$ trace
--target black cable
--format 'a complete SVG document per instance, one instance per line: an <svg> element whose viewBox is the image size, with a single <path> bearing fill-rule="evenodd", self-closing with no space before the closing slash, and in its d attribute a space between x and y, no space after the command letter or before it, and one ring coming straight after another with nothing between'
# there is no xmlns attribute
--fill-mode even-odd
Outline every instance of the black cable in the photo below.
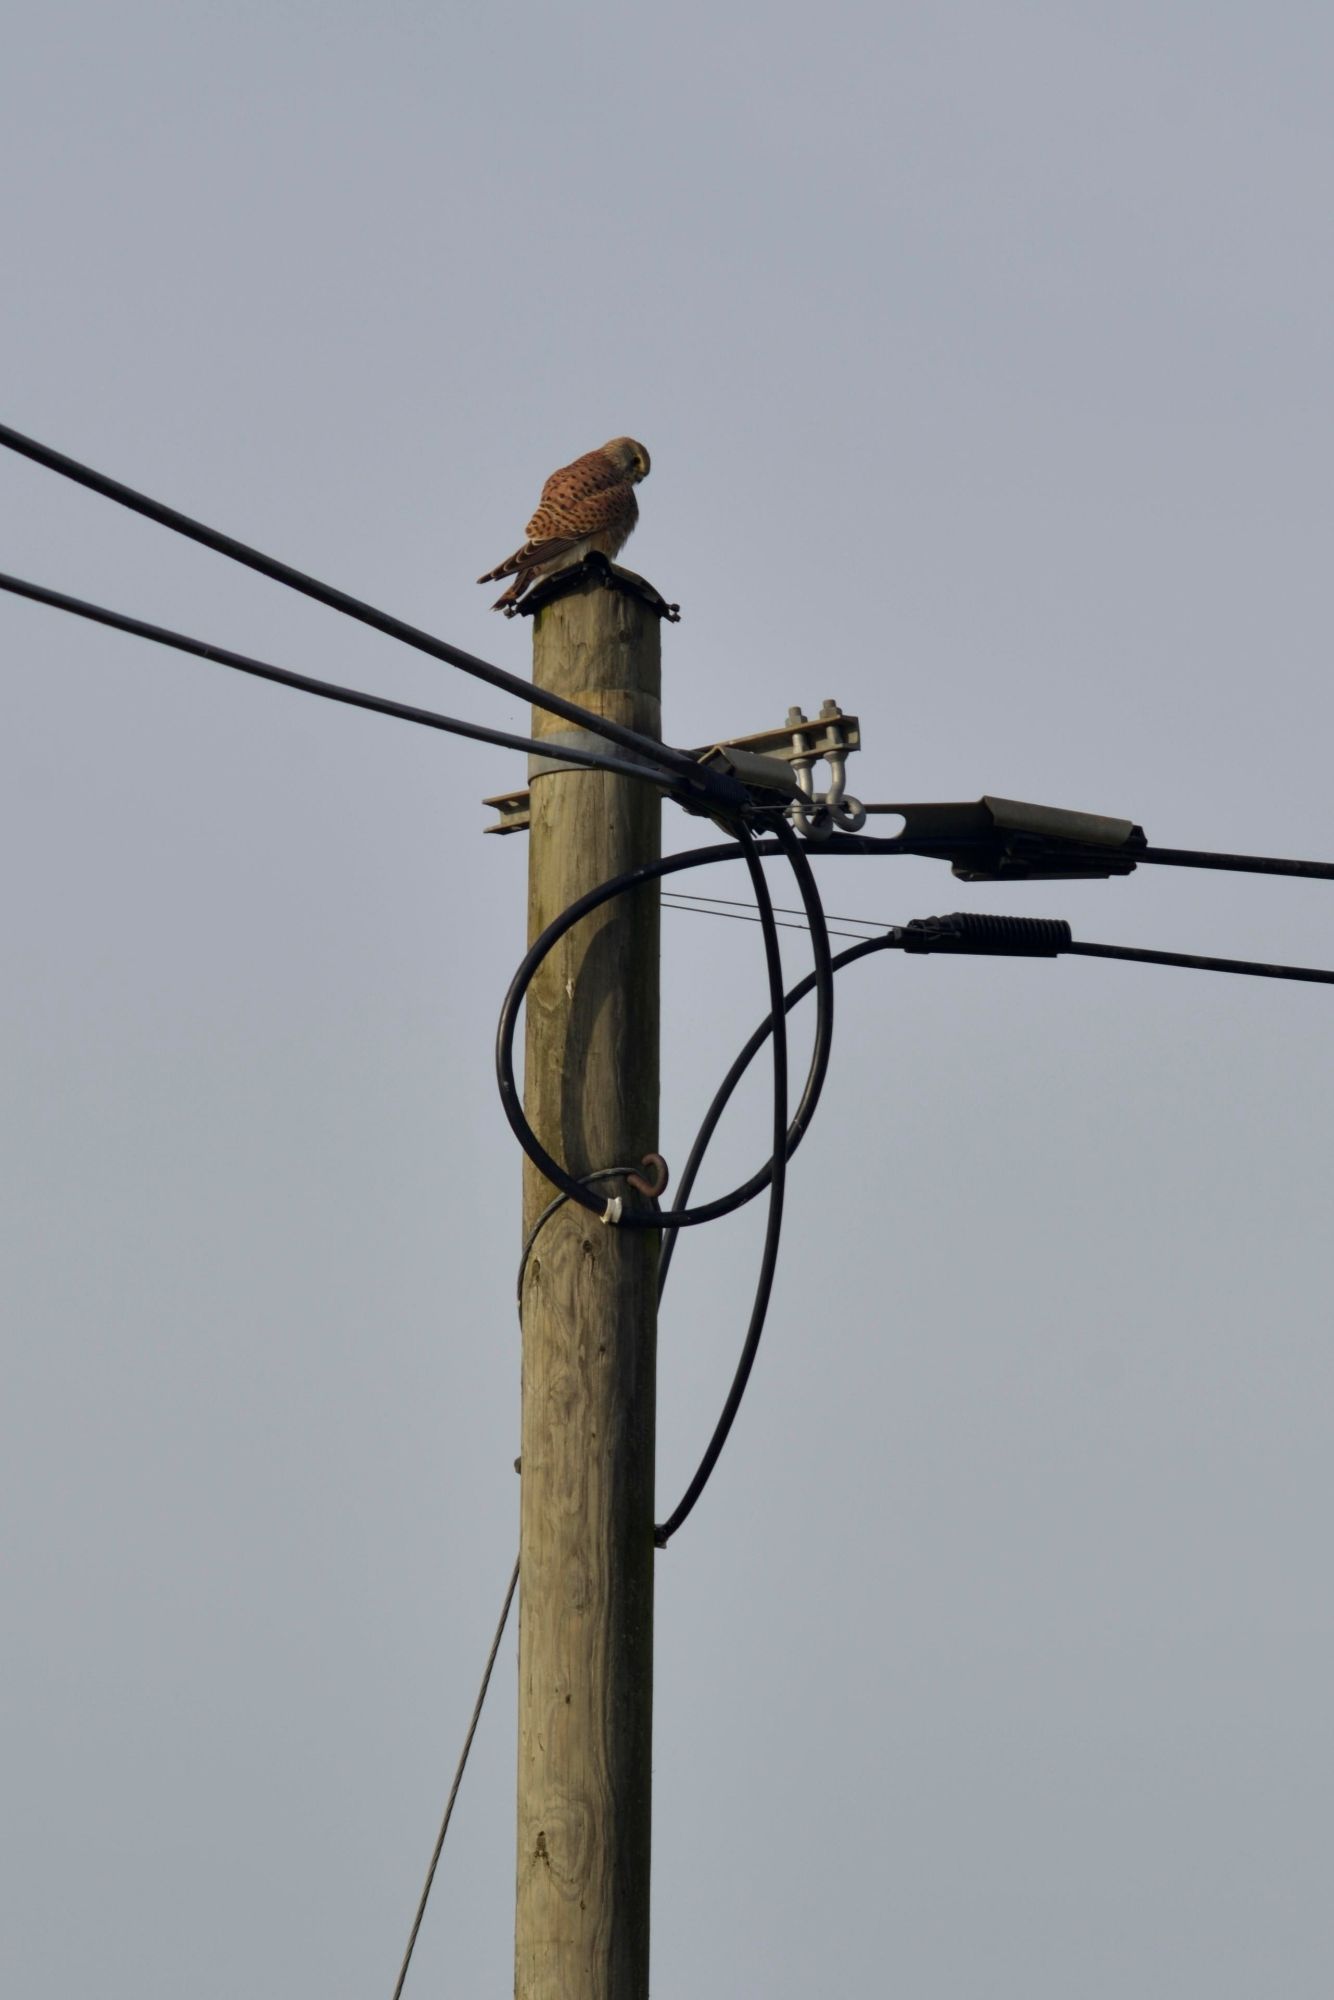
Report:
<svg viewBox="0 0 1334 2000"><path fill-rule="evenodd" d="M550 756L553 745L540 739L519 736L277 667L251 657L8 575L0 574L0 590L28 599L235 670L329 700L410 721L462 737L528 753ZM563 761L646 780L674 793L677 783L660 770L626 760L559 745L557 753Z"/></svg>
<svg viewBox="0 0 1334 2000"><path fill-rule="evenodd" d="M708 1482L738 1413L754 1363L771 1296L781 1232L788 1154L799 1139L789 1139L787 1037L780 945L763 868L747 842L746 855L762 919L773 1028L773 1113L768 1212L759 1274L741 1354L721 1412L699 1464L680 1502L666 1521L654 1528L655 1546L664 1548L692 1511ZM817 985L830 977L826 944L825 962L810 976Z"/></svg>
<svg viewBox="0 0 1334 2000"><path fill-rule="evenodd" d="M833 971L880 950L959 955L1057 956L1069 954L1334 984L1334 972L1230 959L1073 941L1067 924L1053 920L968 915L916 921L912 926L890 928L883 936L864 939L831 959ZM773 1013L755 1030L734 1061L705 1115L678 1183L677 1205L686 1206L704 1155L726 1107L745 1072L773 1029ZM656 1543L663 1547L688 1515L708 1477L727 1432L721 1419L719 1430L679 1506L655 1532ZM768 1293L757 1299L738 1375L723 1416L734 1412L748 1375L752 1333L757 1340ZM818 976L812 972L782 997L784 1015L812 990ZM659 1297L664 1290L678 1238L670 1232L663 1241L659 1274Z"/></svg>
<svg viewBox="0 0 1334 2000"><path fill-rule="evenodd" d="M1329 862L1146 845L1102 846L1061 839L1036 844L1031 850L1032 857L1075 862L1105 860L1330 880L1334 880L1334 862ZM976 841L954 845L948 835L930 829L915 835L907 831L892 837L835 833L812 847L813 854L914 855L951 860L980 850ZM867 813L903 815L912 808L874 803L865 806Z"/></svg>
<svg viewBox="0 0 1334 2000"><path fill-rule="evenodd" d="M393 2000L400 2000L464 1772L519 1579L520 1563L516 1557L504 1603L485 1666L481 1683L445 1807L442 1822L432 1855L394 1990Z"/></svg>
<svg viewBox="0 0 1334 2000"><path fill-rule="evenodd" d="M779 1236L786 1165L809 1124L809 1113L786 1124L786 1014L815 987L831 983L834 972L877 951L895 949L918 953L1054 956L1068 954L1119 959L1200 969L1334 983L1334 972L1074 941L1063 921L964 914L949 918L921 920L857 942L832 958L817 951L817 968L785 994L781 990L781 961L777 965L777 924L759 863L762 856L778 850L747 842L745 855L758 891L754 917L764 929L772 1002L770 1014L755 1030L734 1061L707 1110L682 1173L673 1210L653 1220L666 1231L660 1260L659 1297L663 1296L676 1244L676 1229L713 1212L687 1206L708 1145L739 1082L777 1022L774 1149L769 1166L771 1201L760 1274L742 1351L724 1406L699 1466L676 1508L655 1530L655 1545L665 1547L693 1510L723 1449L748 1383L771 1296ZM605 886L580 902L591 907L637 882L733 855L730 845L675 856ZM556 940L545 933L534 948L539 960ZM578 918L567 911L558 922L560 936ZM783 1043L783 1087L779 1091L777 1043ZM505 1006L522 998L517 979ZM502 1063L504 1013L498 1041L498 1068ZM538 1163L551 1179L544 1156ZM833 1019L827 1004L820 1011ZM597 1209L595 1198L583 1204Z"/></svg>
<svg viewBox="0 0 1334 2000"><path fill-rule="evenodd" d="M736 812L749 803L745 788L732 779L705 770L687 752L671 747L518 677L198 521L0 423L0 444L40 465L167 528L520 699L543 708L644 757L651 764L672 771L695 797Z"/></svg>
<svg viewBox="0 0 1334 2000"><path fill-rule="evenodd" d="M516 972L503 1004L497 1031L496 1064L498 1084L507 1119L525 1151L546 1178L591 1212L601 1214L605 1205L546 1151L526 1119L515 1078L513 1046L518 1017L529 985L544 958L574 924L612 898L664 876L745 854L749 862L784 853L791 862L811 924L821 999L810 1069L792 1124L791 1143L795 1145L813 1117L827 1071L832 1033L832 984L827 929L806 852L784 822L779 821L774 844L746 839L739 850L736 840L687 851L646 863L587 892L560 914L534 942ZM675 1209L661 1216L626 1209L620 1226L678 1228L697 1225L737 1210L768 1186L773 1166L771 1158L747 1181L726 1195L692 1210Z"/></svg>
<svg viewBox="0 0 1334 2000"><path fill-rule="evenodd" d="M832 958L833 972L879 950L931 951L943 955L1077 955L1334 984L1334 972L1264 963L1081 942L1069 938L1067 924L1041 919L982 918L969 919L978 929L965 940L931 941L929 929L911 938L913 927L894 927L881 936L865 939ZM773 1013L757 1028L737 1056L709 1106L679 1180L677 1204L687 1204L706 1149L739 1082L773 1028ZM718 1455L712 1444L677 1509L655 1533L657 1544L664 1547L694 1505ZM659 1273L659 1298L665 1288L678 1237L670 1232L663 1241ZM817 984L814 972L795 985L782 999L785 1015ZM741 1399L736 1381L724 1414ZM742 1364L748 1375L749 1333ZM721 1438L715 1433L719 1451L726 1434L720 1419ZM739 1367L738 1380L743 1391L746 1378ZM919 920L928 926L945 920ZM752 1331L758 1336L753 1312ZM994 928L987 938L983 927Z"/></svg>
<svg viewBox="0 0 1334 2000"><path fill-rule="evenodd" d="M1133 852L1136 862L1207 869L1334 880L1334 863L1151 846Z"/></svg>
<svg viewBox="0 0 1334 2000"><path fill-rule="evenodd" d="M1072 941L1060 947L1060 953L1109 959L1115 959L1210 971L1316 983L1334 983L1334 971L1262 962Z"/></svg>
<svg viewBox="0 0 1334 2000"><path fill-rule="evenodd" d="M506 998L497 1035L497 1070L507 1115L530 1156L560 1191L538 1219L525 1242L519 1280L539 1228L564 1201L572 1198L596 1212L601 1206L586 1184L625 1170L607 1169L579 1180L567 1174L541 1147L519 1108L513 1073L512 1042L519 1007L533 974L559 938L581 917L613 896L666 874L721 859L743 858L750 874L764 937L774 1045L773 1133L770 1159L747 1187L705 1209L685 1211L679 1203L669 1222L673 1229L729 1211L768 1185L769 1202L759 1275L742 1349L729 1391L702 1459L680 1503L665 1523L655 1528L655 1545L664 1548L697 1504L731 1431L753 1368L771 1296L782 1226L787 1159L801 1139L815 1108L827 1069L832 1035L832 965L819 894L801 846L785 822L779 822L772 853L783 852L789 860L811 922L816 965L808 981L820 994L815 1048L801 1104L789 1126L786 1018L778 930L757 844L749 834L738 835L738 841L647 864L605 884L570 906L540 937L525 958ZM662 1228L669 1218L620 1211L618 1221ZM704 1151L698 1140L692 1155L692 1179Z"/></svg>
<svg viewBox="0 0 1334 2000"><path fill-rule="evenodd" d="M698 1468L675 1510L655 1531L656 1546L665 1547L695 1506L715 1465L744 1392L768 1305L773 1273L770 1268L766 1284L763 1270L740 1360L720 1419ZM749 1038L716 1092L697 1135L681 1179L678 1203L686 1204L705 1153L725 1109L747 1068L775 1027L821 980L819 967L795 985ZM899 945L899 940L889 935L863 940L831 959L829 975L874 952ZM663 1242L658 1291L661 1297L678 1237L671 1233ZM776 1138L775 1157L784 1154L784 1167L800 1137L784 1146Z"/></svg>
<svg viewBox="0 0 1334 2000"><path fill-rule="evenodd" d="M772 1013L761 1022L738 1054L705 1113L679 1181L675 1206L686 1206L707 1149L728 1104L749 1065L773 1029ZM830 958L830 975L875 951L902 948L902 939L891 930L882 936L866 939ZM814 970L792 987L783 998L784 1013L790 1012L816 986L819 974ZM678 1239L673 1232L664 1238L659 1265L659 1295L661 1299ZM791 1157L803 1133L788 1136L787 1157Z"/></svg>
<svg viewBox="0 0 1334 2000"><path fill-rule="evenodd" d="M1053 944L1047 939L1033 953L1048 956L1070 954L1333 984L1333 971L1082 942L1067 938ZM710 1104L679 1179L676 1200L681 1206L687 1204L704 1154L735 1088L771 1030L771 1019L765 1018L741 1050ZM832 958L834 972L876 950L905 949L905 933L901 927L889 927L884 935L865 940ZM974 946L971 953L967 944L916 944L916 952L937 955L994 955L996 947ZM673 1233L664 1239L659 1268L659 1293L664 1290L677 1240ZM789 1012L812 988L816 976L811 973L785 995L784 1007ZM1023 924L1042 920L999 920ZM1008 955L1026 955L1012 949Z"/></svg>
<svg viewBox="0 0 1334 2000"><path fill-rule="evenodd" d="M551 742L501 731L292 671L1 572L0 590L240 672L342 704L412 722L465 738L531 754L550 755ZM1077 954L1317 982L1334 981L1334 973L1262 963L1073 942L1062 949ZM1334 864L1176 849L1145 849L1136 858L1175 865L1334 879ZM557 753L563 761L654 782L676 796L677 788L646 766L561 745ZM778 847L752 850L764 856L785 849L801 854L830 852L829 847L798 848L785 822L779 822ZM699 897L697 902L731 904L733 909L697 912L720 915L756 909L730 899ZM731 849L696 850L701 859L732 853ZM746 914L738 920L763 921L756 914ZM779 924L777 928L808 928L800 924ZM873 922L853 917L842 921ZM783 905L784 915L796 914ZM684 900L675 907L690 908Z"/></svg>

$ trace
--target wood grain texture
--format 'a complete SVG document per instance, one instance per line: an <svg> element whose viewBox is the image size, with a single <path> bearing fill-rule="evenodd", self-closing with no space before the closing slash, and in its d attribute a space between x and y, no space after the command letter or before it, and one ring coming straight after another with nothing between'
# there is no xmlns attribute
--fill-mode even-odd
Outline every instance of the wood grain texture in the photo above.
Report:
<svg viewBox="0 0 1334 2000"><path fill-rule="evenodd" d="M517 1875L515 1991L520 2000L646 2000L648 1986L657 1234L619 1230L569 1202L543 1228L528 1263L524 1291ZM657 1147L659 899L656 883L593 914L562 940L534 980L526 1004L525 1111L545 1146L575 1174L639 1160ZM564 769L533 778L528 927L530 941L580 893L660 852L660 796L652 786L602 772ZM543 607L534 621L534 681L655 737L660 736L660 626L656 614L637 600L595 586ZM524 1231L556 1191L525 1161ZM534 711L534 735L560 732L562 720Z"/></svg>

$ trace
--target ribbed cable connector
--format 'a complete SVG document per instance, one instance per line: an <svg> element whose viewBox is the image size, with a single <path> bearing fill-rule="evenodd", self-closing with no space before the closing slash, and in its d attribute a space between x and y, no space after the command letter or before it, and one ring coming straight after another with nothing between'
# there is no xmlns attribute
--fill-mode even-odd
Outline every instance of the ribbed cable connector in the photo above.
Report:
<svg viewBox="0 0 1334 2000"><path fill-rule="evenodd" d="M904 949L909 952L947 952L977 954L1054 957L1072 943L1071 927L1066 920L958 912L947 915L913 920L899 930Z"/></svg>

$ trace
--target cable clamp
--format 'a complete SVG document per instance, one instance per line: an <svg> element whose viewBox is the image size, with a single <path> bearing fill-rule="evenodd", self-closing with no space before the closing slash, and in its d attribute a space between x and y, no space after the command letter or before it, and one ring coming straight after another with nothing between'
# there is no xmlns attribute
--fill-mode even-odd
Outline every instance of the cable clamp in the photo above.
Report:
<svg viewBox="0 0 1334 2000"><path fill-rule="evenodd" d="M910 953L949 952L964 954L1056 957L1072 943L1071 926L1064 920L972 912L956 912L948 915L914 919L897 931L905 951Z"/></svg>
<svg viewBox="0 0 1334 2000"><path fill-rule="evenodd" d="M614 1196L609 1198L600 1219L604 1225L616 1225L621 1222L623 1210L623 1196Z"/></svg>
<svg viewBox="0 0 1334 2000"><path fill-rule="evenodd" d="M860 801L846 792L846 759L860 744L860 733L855 718L845 718L836 701L826 699L816 720L809 721L798 706L790 709L786 724L791 731L791 760L803 797L787 807L788 817L807 840L827 840L834 831L857 832L865 825L866 812ZM823 793L815 790L813 772L816 763L822 761L828 766L829 786Z"/></svg>

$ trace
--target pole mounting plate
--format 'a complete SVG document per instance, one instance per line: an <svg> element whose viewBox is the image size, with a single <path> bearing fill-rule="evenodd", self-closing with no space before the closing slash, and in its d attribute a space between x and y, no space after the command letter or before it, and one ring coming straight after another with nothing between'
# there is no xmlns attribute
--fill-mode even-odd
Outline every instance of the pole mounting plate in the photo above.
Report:
<svg viewBox="0 0 1334 2000"><path fill-rule="evenodd" d="M581 560L542 579L517 603L505 607L504 616L531 616L558 599L589 586L602 587L641 600L667 622L680 622L680 606L668 601L641 575L611 563L605 555L595 550Z"/></svg>

